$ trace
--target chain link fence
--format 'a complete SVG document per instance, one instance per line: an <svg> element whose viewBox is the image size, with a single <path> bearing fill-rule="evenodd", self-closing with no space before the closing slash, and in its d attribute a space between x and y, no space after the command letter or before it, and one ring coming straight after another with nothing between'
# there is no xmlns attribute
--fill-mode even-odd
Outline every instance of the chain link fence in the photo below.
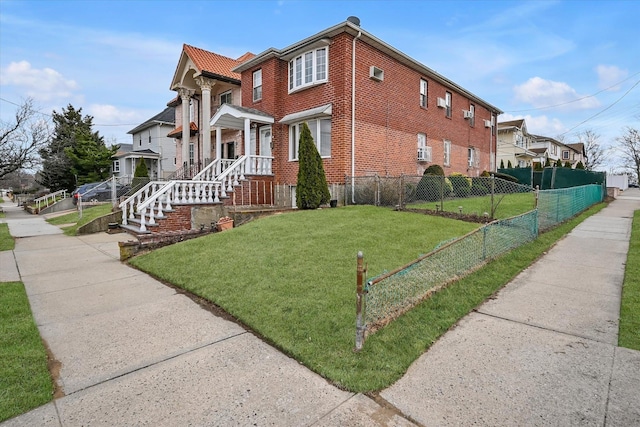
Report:
<svg viewBox="0 0 640 427"><path fill-rule="evenodd" d="M461 175L442 176L434 175L426 175L416 176L404 175L399 177L385 177L375 176L346 178L345 205L356 204L364 204L395 207L399 209L415 209L456 214L467 217L472 216L489 220L497 218L504 218L529 211L535 207L534 189L529 186L493 177L468 177ZM502 203L505 198L513 200L516 204L526 207L520 212L514 212L507 207L508 202Z"/></svg>
<svg viewBox="0 0 640 427"><path fill-rule="evenodd" d="M358 286L358 306L356 336L356 350L361 350L366 334L374 332L450 283L468 274L489 261L511 250L536 239L540 230L546 230L578 214L590 206L603 200L605 195L602 185L590 185L560 190L546 190L537 192L538 207L523 214L489 223L462 237L442 244L429 253L400 268L367 281L365 286ZM359 277L358 282L364 282L363 278ZM359 269L358 274L365 274Z"/></svg>

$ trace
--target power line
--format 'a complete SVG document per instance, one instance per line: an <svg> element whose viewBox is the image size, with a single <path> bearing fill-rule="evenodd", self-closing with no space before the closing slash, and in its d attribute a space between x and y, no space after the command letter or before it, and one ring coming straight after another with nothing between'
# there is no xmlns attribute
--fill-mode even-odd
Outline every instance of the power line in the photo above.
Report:
<svg viewBox="0 0 640 427"><path fill-rule="evenodd" d="M577 102L590 98L594 97L599 94L615 87L627 81L640 74L640 72L638 72L625 79L612 85L593 94L589 95L570 101L553 105L535 108L519 110L515 110L505 111L505 113L518 113L523 112L544 110L562 106Z"/></svg>

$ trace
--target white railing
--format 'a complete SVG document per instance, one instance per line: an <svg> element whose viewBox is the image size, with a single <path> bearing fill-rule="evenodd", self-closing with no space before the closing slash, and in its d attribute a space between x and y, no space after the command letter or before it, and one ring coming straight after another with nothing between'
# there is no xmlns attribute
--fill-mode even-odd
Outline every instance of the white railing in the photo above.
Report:
<svg viewBox="0 0 640 427"><path fill-rule="evenodd" d="M136 213L140 215L140 231L147 232L147 225L156 225L156 218L165 218L164 212L172 210L172 204L204 204L219 203L221 195L221 183L217 181L175 180L171 181L148 197L136 206ZM123 212L123 224L124 222L124 210Z"/></svg>
<svg viewBox="0 0 640 427"><path fill-rule="evenodd" d="M247 164L247 173L254 175L272 175L272 165L273 157L267 156L261 156L253 155L248 157Z"/></svg>
<svg viewBox="0 0 640 427"><path fill-rule="evenodd" d="M67 196L67 189L62 189L64 190L59 190L53 193L50 193L34 200L35 205L39 211L42 203L45 207L49 205L50 202L55 202L59 195L61 199L65 199Z"/></svg>
<svg viewBox="0 0 640 427"><path fill-rule="evenodd" d="M119 206L122 211L122 224L127 225L129 219L135 219L135 207L151 196L160 189L165 186L169 185L172 181L167 182L159 181L151 181L141 188L135 193L120 204Z"/></svg>

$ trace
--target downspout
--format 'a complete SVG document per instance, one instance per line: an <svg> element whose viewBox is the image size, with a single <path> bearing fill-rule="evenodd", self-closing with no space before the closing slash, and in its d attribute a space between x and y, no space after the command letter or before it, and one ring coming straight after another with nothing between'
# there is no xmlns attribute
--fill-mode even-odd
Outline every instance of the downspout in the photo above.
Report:
<svg viewBox="0 0 640 427"><path fill-rule="evenodd" d="M355 98L356 92L355 87L356 77L355 79L356 71L356 40L361 37L361 31L359 31L357 36L353 38L352 51L352 95L351 118L351 187L352 203L355 204Z"/></svg>

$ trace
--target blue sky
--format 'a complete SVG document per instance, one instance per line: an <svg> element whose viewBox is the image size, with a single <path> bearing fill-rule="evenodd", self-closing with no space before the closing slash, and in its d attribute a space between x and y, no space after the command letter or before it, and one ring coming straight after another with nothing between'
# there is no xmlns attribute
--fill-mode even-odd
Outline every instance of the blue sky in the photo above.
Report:
<svg viewBox="0 0 640 427"><path fill-rule="evenodd" d="M126 132L164 109L176 93L168 90L184 43L236 58L248 51L259 53L270 47L282 48L343 21L352 14L360 18L362 28L506 112L499 121L525 117L530 132L553 137L564 134L565 142L575 142L575 133L589 129L601 135L600 142L609 148L624 126L640 127L640 1L237 1L58 1L54 0L30 1L0 0L0 119L10 120L17 104L30 95L42 112L49 114L70 104L95 118L94 123L108 143L131 143L131 137ZM614 153L606 168L618 165Z"/></svg>

